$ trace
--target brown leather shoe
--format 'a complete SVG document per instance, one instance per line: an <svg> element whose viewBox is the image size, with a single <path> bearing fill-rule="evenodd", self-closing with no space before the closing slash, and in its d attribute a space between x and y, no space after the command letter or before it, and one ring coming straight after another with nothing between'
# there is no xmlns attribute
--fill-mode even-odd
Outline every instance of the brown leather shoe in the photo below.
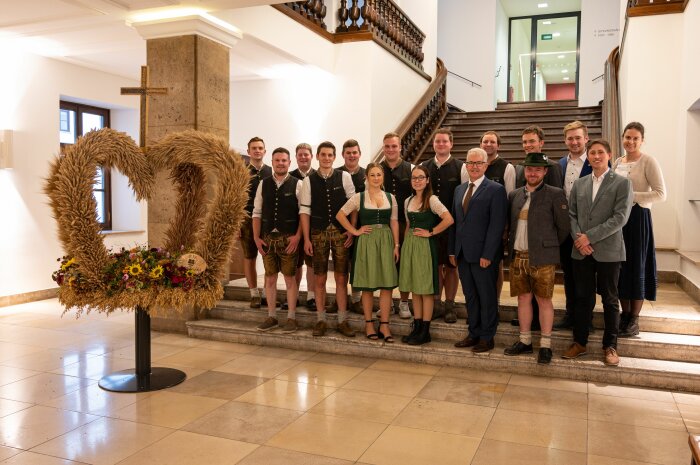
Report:
<svg viewBox="0 0 700 465"><path fill-rule="evenodd" d="M612 347L604 348L605 353L604 358L604 364L608 366L618 366L620 361L620 357L617 353L616 348Z"/></svg>
<svg viewBox="0 0 700 465"><path fill-rule="evenodd" d="M347 320L342 321L344 322L339 323L337 327L337 331L344 336L349 337L353 337L355 336L355 332L350 326Z"/></svg>
<svg viewBox="0 0 700 465"><path fill-rule="evenodd" d="M562 358L567 359L573 359L586 354L586 346L581 345L575 342L562 354Z"/></svg>
<svg viewBox="0 0 700 465"><path fill-rule="evenodd" d="M454 343L454 346L458 348L465 348L472 347L477 345L479 341L478 339L474 339L467 335L464 339Z"/></svg>
<svg viewBox="0 0 700 465"><path fill-rule="evenodd" d="M257 296L251 298L250 307L256 309L261 308L261 297Z"/></svg>
<svg viewBox="0 0 700 465"><path fill-rule="evenodd" d="M320 320L322 321L317 321L317 322L312 331L312 336L317 337L324 336L327 329L327 326L326 321Z"/></svg>
<svg viewBox="0 0 700 465"><path fill-rule="evenodd" d="M472 348L472 352L475 353L482 353L487 352L493 349L495 345L494 340L492 339L488 341L484 340L479 340L479 342Z"/></svg>

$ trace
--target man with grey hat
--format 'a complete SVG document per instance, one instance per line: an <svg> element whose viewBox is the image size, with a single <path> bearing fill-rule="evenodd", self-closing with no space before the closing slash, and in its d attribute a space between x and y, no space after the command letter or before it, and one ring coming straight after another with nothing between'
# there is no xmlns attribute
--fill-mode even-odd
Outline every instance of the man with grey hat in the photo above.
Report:
<svg viewBox="0 0 700 465"><path fill-rule="evenodd" d="M531 329L533 317L533 294L539 307L539 321L541 328L540 346L537 362L543 364L549 364L552 358L551 337L554 313L552 300L556 265L560 263L559 248L570 232L570 223L567 201L563 189L546 184L544 180L550 167L546 154L539 152L527 153L523 166L526 185L516 189L509 194L509 254L512 260L510 268L510 288L511 296L518 296L519 340L504 350L505 355L512 356L533 353Z"/></svg>

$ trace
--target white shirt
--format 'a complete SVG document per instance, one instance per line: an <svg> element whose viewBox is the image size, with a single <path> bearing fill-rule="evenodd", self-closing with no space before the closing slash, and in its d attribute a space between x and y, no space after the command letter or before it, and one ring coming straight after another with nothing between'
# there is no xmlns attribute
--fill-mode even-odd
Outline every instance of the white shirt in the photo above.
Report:
<svg viewBox="0 0 700 465"><path fill-rule="evenodd" d="M518 251L528 251L529 247L527 226L528 220L529 207L530 205L532 192L526 190L527 198L519 214L516 231L514 245L514 249Z"/></svg>
<svg viewBox="0 0 700 465"><path fill-rule="evenodd" d="M259 182L254 199L254 206L252 214L252 218L261 218L262 214L263 201L262 194L262 186L263 182ZM299 180L297 180L295 192L298 202L300 206L300 194L302 182ZM278 181L274 174L273 174L272 178L279 189L279 187L291 176L288 172L282 181Z"/></svg>
<svg viewBox="0 0 700 465"><path fill-rule="evenodd" d="M429 206L432 212L440 218L445 212L448 212L448 210L442 203L436 195L432 195L429 200ZM415 207L411 205L411 201L414 196L411 196L405 200L404 207L405 214L407 223L408 221L408 212L419 212L418 208L421 206Z"/></svg>
<svg viewBox="0 0 700 465"><path fill-rule="evenodd" d="M592 184L592 199L594 202L598 192L598 191L606 175L610 170L609 166L604 173L599 177L596 177L594 173L591 174L593 183Z"/></svg>
<svg viewBox="0 0 700 465"><path fill-rule="evenodd" d="M311 201L312 203L311 192L310 179L308 176L303 179L300 194L300 214L311 215ZM347 200L355 194L355 190L350 173L344 171L340 171L342 175L342 182ZM327 176L323 176L319 170L316 170L318 174L326 179L333 175L335 169Z"/></svg>
<svg viewBox="0 0 700 465"><path fill-rule="evenodd" d="M570 193L574 183L579 178L585 162L587 158L587 152L584 152L580 157L575 159L571 157L571 153L567 154L567 161L565 173L564 185L564 189L567 200L569 199Z"/></svg>
<svg viewBox="0 0 700 465"><path fill-rule="evenodd" d="M481 176L481 177L474 181L469 181L469 179L467 179L466 183L471 182L475 185L472 189L472 196L475 194L478 188L485 178L485 176ZM464 199L468 193L469 187L467 183L467 189L465 190L465 194L464 194L460 203L462 204L464 203Z"/></svg>
<svg viewBox="0 0 700 465"><path fill-rule="evenodd" d="M469 179L468 170L467 172L466 164L463 164L460 173L460 177L461 183L467 182ZM450 153L443 163L439 162L437 157L434 157L435 164L438 169L446 163L452 158Z"/></svg>
<svg viewBox="0 0 700 465"><path fill-rule="evenodd" d="M346 215L348 215L354 211L359 211L360 207L360 201L361 193L354 193L347 201L343 207L341 207L341 211ZM376 210L385 210L389 209L388 201L384 195L383 204L379 206L372 203L369 195L365 191L364 207L365 209ZM390 194L391 198L391 213L390 220L398 220L398 208L396 200L393 194Z"/></svg>

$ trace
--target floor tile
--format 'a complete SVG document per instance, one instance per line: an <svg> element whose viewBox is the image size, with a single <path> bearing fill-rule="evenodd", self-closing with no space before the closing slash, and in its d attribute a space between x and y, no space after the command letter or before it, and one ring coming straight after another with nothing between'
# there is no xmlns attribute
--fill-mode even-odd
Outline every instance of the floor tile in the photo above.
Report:
<svg viewBox="0 0 700 465"><path fill-rule="evenodd" d="M498 406L501 398L506 389L506 384L472 382L461 379L435 376L418 394L417 397L428 399L439 400L451 402L494 407Z"/></svg>
<svg viewBox="0 0 700 465"><path fill-rule="evenodd" d="M477 438L481 438L486 430L496 409L488 407L424 399L414 399L400 414L392 423L392 425L453 434L463 435Z"/></svg>
<svg viewBox="0 0 700 465"><path fill-rule="evenodd" d="M202 369L211 369L226 363L241 355L236 353L204 349L198 347L186 348L181 352L160 359L159 362L168 363L174 363L180 365L189 366Z"/></svg>
<svg viewBox="0 0 700 465"><path fill-rule="evenodd" d="M344 385L344 388L394 395L399 395L413 397L429 382L432 377L427 375L395 372L380 370L367 369Z"/></svg>
<svg viewBox="0 0 700 465"><path fill-rule="evenodd" d="M345 389L339 389L315 406L308 412L319 414L377 422L388 424L412 401L409 397L374 393Z"/></svg>
<svg viewBox="0 0 700 465"><path fill-rule="evenodd" d="M600 383L589 382L588 387L589 394L605 395L610 396L641 399L666 402L672 402L674 401L672 393L666 391L629 386L615 385L611 385Z"/></svg>
<svg viewBox="0 0 700 465"><path fill-rule="evenodd" d="M22 452L22 450L20 449L13 448L0 445L0 461L1 461L8 458L18 454Z"/></svg>
<svg viewBox="0 0 700 465"><path fill-rule="evenodd" d="M214 368L215 371L251 376L267 378L272 378L300 363L300 361L295 359L260 356L249 354L239 355L239 356L227 363L221 364Z"/></svg>
<svg viewBox="0 0 700 465"><path fill-rule="evenodd" d="M0 398L15 400L26 402L41 403L67 394L93 383L95 381L86 379L47 373L41 373L41 374L26 378L16 382L0 386Z"/></svg>
<svg viewBox="0 0 700 465"><path fill-rule="evenodd" d="M302 412L292 410L242 402L231 401L202 417L188 424L183 429L192 432L252 443L263 444L282 429L301 416Z"/></svg>
<svg viewBox="0 0 700 465"><path fill-rule="evenodd" d="M46 349L39 347L30 345L10 343L11 342L4 342L0 341L0 363L9 360L44 351Z"/></svg>
<svg viewBox="0 0 700 465"><path fill-rule="evenodd" d="M508 384L543 389L569 391L583 393L588 393L588 383L584 381L569 380L539 376L533 376L517 374L512 374Z"/></svg>
<svg viewBox="0 0 700 465"><path fill-rule="evenodd" d="M135 365L134 361L120 358L115 358L103 356L95 356L75 363L64 366L57 370L52 371L53 373L76 377L92 379L98 381L103 377L109 374L129 369L133 369Z"/></svg>
<svg viewBox="0 0 700 465"><path fill-rule="evenodd" d="M6 360L2 364L6 366L16 367L38 371L49 371L56 370L77 363L83 363L96 356L92 354L88 354L80 352L53 348L50 348L26 355Z"/></svg>
<svg viewBox="0 0 700 465"><path fill-rule="evenodd" d="M589 394L589 419L599 421L624 424L654 428L685 431L685 427L679 411L674 402L665 402Z"/></svg>
<svg viewBox="0 0 700 465"><path fill-rule="evenodd" d="M104 390L99 387L98 383L94 383L60 397L42 403L45 405L62 409L104 416L109 415L120 409L137 401L137 399L147 397L154 394L150 392L138 393L117 393Z"/></svg>
<svg viewBox="0 0 700 465"><path fill-rule="evenodd" d="M255 351L250 353L251 355L275 358L282 358L301 361L306 360L317 354L314 352L289 349L276 347L260 347Z"/></svg>
<svg viewBox="0 0 700 465"><path fill-rule="evenodd" d="M221 438L180 431L174 433L136 453L120 463L120 465L188 465L195 464L218 465L227 465L236 463L256 449L257 445Z"/></svg>
<svg viewBox="0 0 700 465"><path fill-rule="evenodd" d="M36 375L40 373L39 371L31 370L27 370L22 368L18 368L5 366L0 365L0 386L18 381Z"/></svg>
<svg viewBox="0 0 700 465"><path fill-rule="evenodd" d="M552 448L527 445L484 439L481 443L473 460L470 465L509 465L513 464L524 465L587 465L587 457L585 453L567 451Z"/></svg>
<svg viewBox="0 0 700 465"><path fill-rule="evenodd" d="M690 462L690 453L687 443L687 433L683 432L642 427L589 420L588 435L588 454L658 464L669 465L685 464Z"/></svg>
<svg viewBox="0 0 700 465"><path fill-rule="evenodd" d="M319 455L323 455L346 460L357 460L364 451L373 443L386 427L384 424L322 415L305 414L269 440L266 445Z"/></svg>
<svg viewBox="0 0 700 465"><path fill-rule="evenodd" d="M34 406L6 416L0 419L0 445L22 449L28 449L92 421L99 417L42 406Z"/></svg>
<svg viewBox="0 0 700 465"><path fill-rule="evenodd" d="M700 406L700 394L688 393L674 392L672 394L675 401L679 404L683 404L696 405Z"/></svg>
<svg viewBox="0 0 700 465"><path fill-rule="evenodd" d="M588 455L588 465L649 465L649 462L632 461L618 458L606 457L595 455Z"/></svg>
<svg viewBox="0 0 700 465"><path fill-rule="evenodd" d="M238 401L289 409L300 411L306 411L316 405L336 390L332 387L302 383L289 382L273 379L249 391L236 399Z"/></svg>
<svg viewBox="0 0 700 465"><path fill-rule="evenodd" d="M101 418L94 421L34 448L32 451L61 458L98 465L109 465L114 464L130 456L145 447L172 433L171 429L108 418Z"/></svg>
<svg viewBox="0 0 700 465"><path fill-rule="evenodd" d="M293 464L314 465L352 465L353 462L334 458L310 454L284 449L265 446L261 446L236 465L289 465Z"/></svg>
<svg viewBox="0 0 700 465"><path fill-rule="evenodd" d="M385 432L380 436L360 458L361 462L380 465L421 465L428 464L453 465L462 465L470 463L479 445L479 439L465 436L393 426L389 426Z"/></svg>
<svg viewBox="0 0 700 465"><path fill-rule="evenodd" d="M83 462L77 462L32 452L22 452L3 462L3 465L81 465Z"/></svg>
<svg viewBox="0 0 700 465"><path fill-rule="evenodd" d="M226 352L231 352L243 354L253 352L259 349L260 347L256 345L238 343L219 341L207 340L203 340L201 344L196 347L204 349L216 350Z"/></svg>
<svg viewBox="0 0 700 465"><path fill-rule="evenodd" d="M689 433L694 434L700 434L700 405L682 404L676 404L679 410L684 421L686 427Z"/></svg>
<svg viewBox="0 0 700 465"><path fill-rule="evenodd" d="M496 412L484 436L485 439L489 439L543 447L548 447L576 452L586 452L586 441L587 421L582 419L525 412L503 410L499 408Z"/></svg>
<svg viewBox="0 0 700 465"><path fill-rule="evenodd" d="M204 340L189 337L185 335L179 334L169 334L161 333L159 334L153 333L152 338L152 342L155 343L166 344L180 346L188 348L200 346L204 343Z"/></svg>
<svg viewBox="0 0 700 465"><path fill-rule="evenodd" d="M545 389L532 387L528 387L509 384L504 393L499 404L499 409L512 410L585 419L587 418L588 402L588 398L585 393Z"/></svg>
<svg viewBox="0 0 700 465"><path fill-rule="evenodd" d="M431 365L414 363L392 360L378 360L369 367L377 370L394 371L408 373L427 375L431 376L436 374L442 367Z"/></svg>
<svg viewBox="0 0 700 465"><path fill-rule="evenodd" d="M375 363L376 359L370 358L338 354L322 353L318 353L307 360L311 362L325 363L362 368L366 368Z"/></svg>
<svg viewBox="0 0 700 465"><path fill-rule="evenodd" d="M434 375L437 377L448 377L462 379L475 382L507 384L511 376L511 373L494 372L468 368L448 367L443 367Z"/></svg>
<svg viewBox="0 0 700 465"><path fill-rule="evenodd" d="M162 391L141 399L115 412L111 416L125 420L177 429L223 405L227 400Z"/></svg>
<svg viewBox="0 0 700 465"><path fill-rule="evenodd" d="M0 398L0 418L14 413L23 410L32 406L32 403L21 402L8 399L4 399Z"/></svg>
<svg viewBox="0 0 700 465"><path fill-rule="evenodd" d="M179 346L152 342L150 346L151 352L151 360L154 362L158 360L184 351L186 348ZM136 357L135 352L135 348L133 344L122 347L107 354L110 357L125 359L134 361Z"/></svg>
<svg viewBox="0 0 700 465"><path fill-rule="evenodd" d="M316 384L335 387L339 387L343 385L358 374L364 369L324 363L318 363L307 361L303 361L276 376L276 379L302 383Z"/></svg>
<svg viewBox="0 0 700 465"><path fill-rule="evenodd" d="M236 398L266 381L262 378L212 371L208 371L193 378L189 378L182 383L170 389L169 391L187 394L231 400Z"/></svg>

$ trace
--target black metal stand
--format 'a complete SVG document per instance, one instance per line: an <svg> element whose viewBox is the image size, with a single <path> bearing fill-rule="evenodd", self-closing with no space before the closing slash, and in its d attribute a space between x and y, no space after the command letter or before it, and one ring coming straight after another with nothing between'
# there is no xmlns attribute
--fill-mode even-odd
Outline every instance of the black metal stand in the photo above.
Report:
<svg viewBox="0 0 700 465"><path fill-rule="evenodd" d="M151 350L150 317L147 311L138 306L135 311L135 344L136 368L117 372L104 376L99 382L99 386L105 390L115 392L146 392L159 390L174 386L186 380L186 374L178 369L159 367L151 367Z"/></svg>

